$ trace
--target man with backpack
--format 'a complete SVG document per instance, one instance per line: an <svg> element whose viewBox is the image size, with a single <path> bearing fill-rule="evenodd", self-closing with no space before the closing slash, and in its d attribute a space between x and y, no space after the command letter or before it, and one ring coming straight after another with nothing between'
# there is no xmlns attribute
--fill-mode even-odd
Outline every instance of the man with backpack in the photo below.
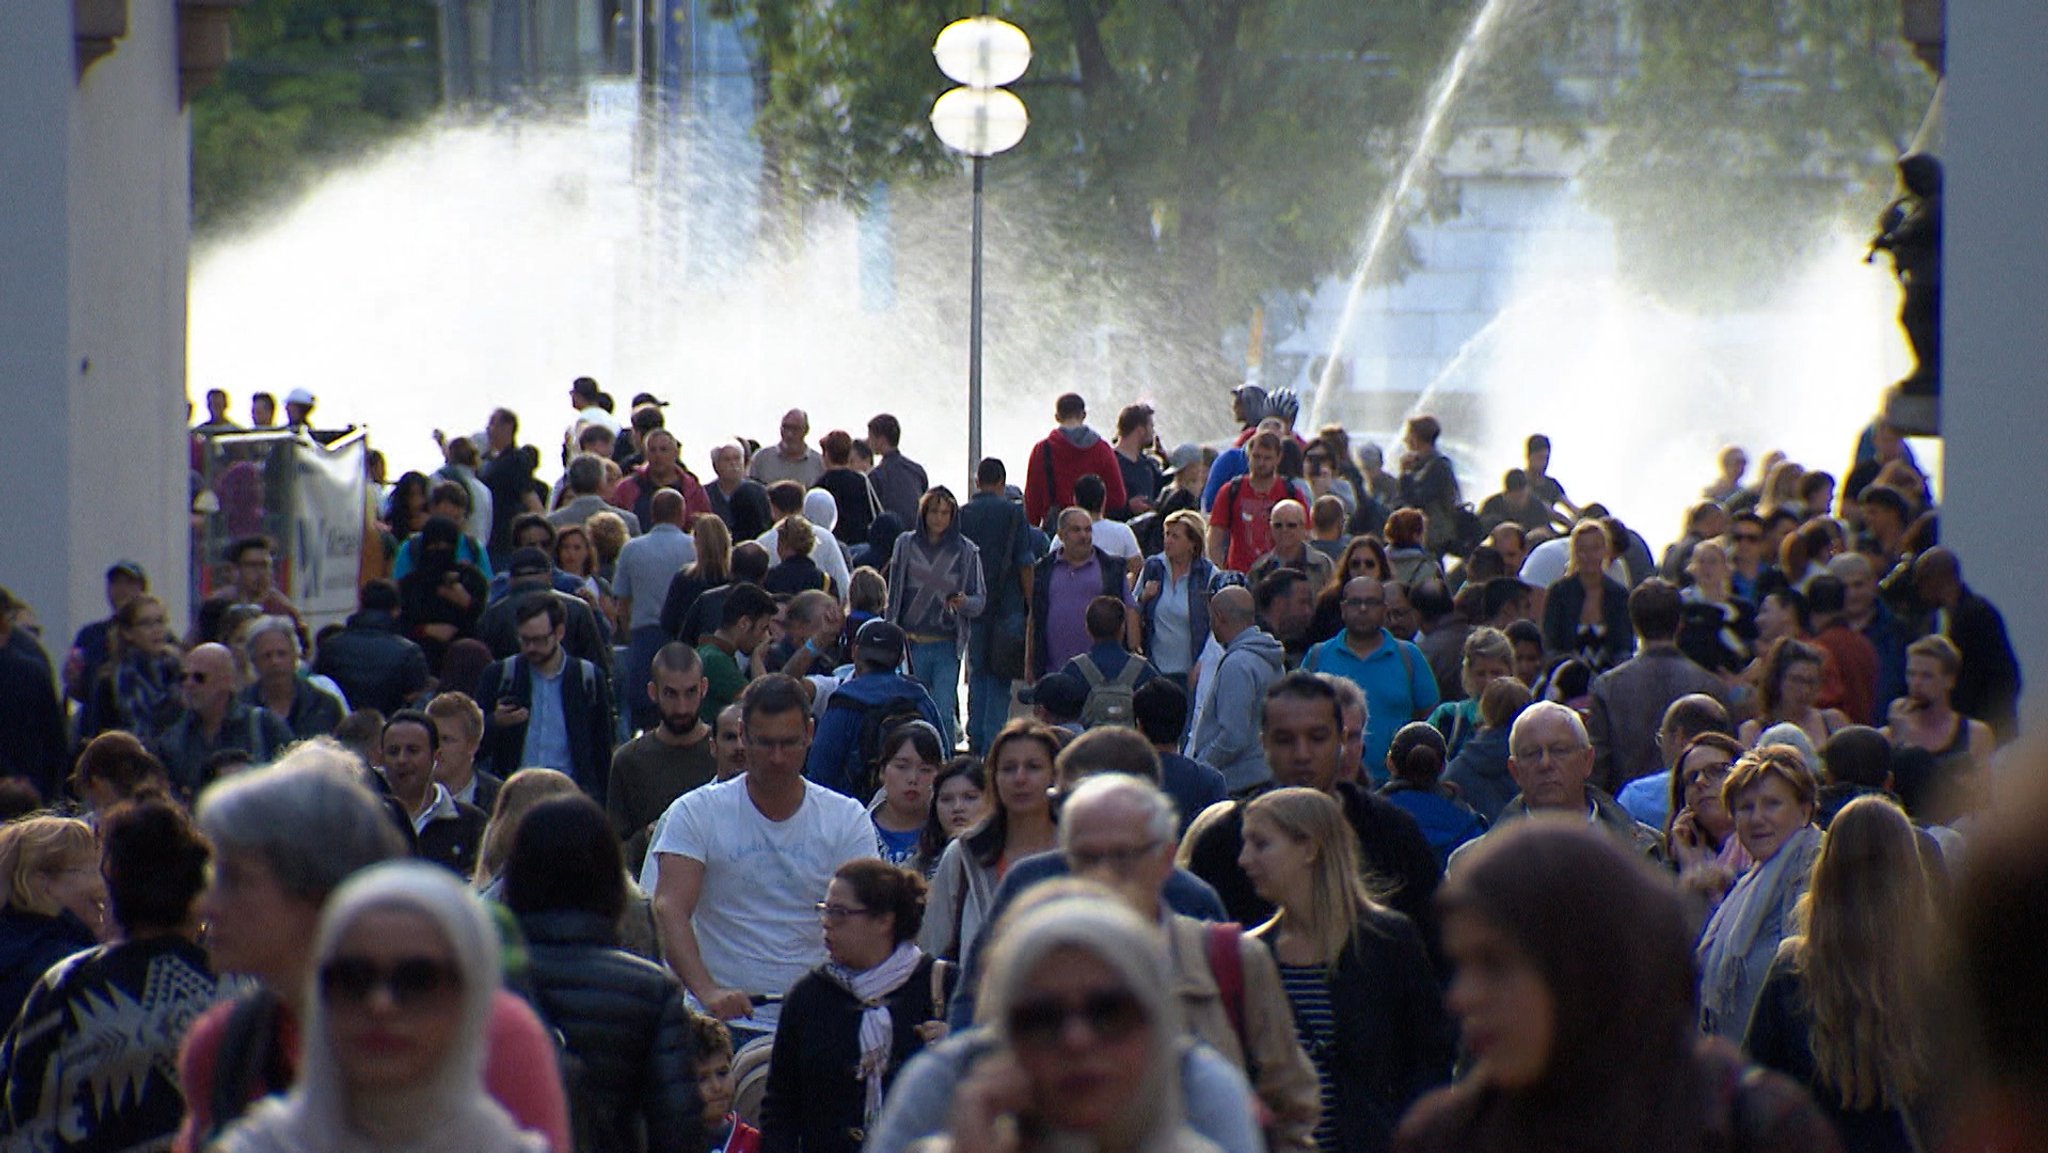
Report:
<svg viewBox="0 0 2048 1153"><path fill-rule="evenodd" d="M876 790L882 741L895 726L909 720L924 720L937 728L941 720L935 703L923 685L898 671L905 660L907 638L900 628L885 620L872 618L861 626L854 639L854 676L834 690L826 705L804 766L807 779L866 803Z"/></svg>
<svg viewBox="0 0 2048 1153"><path fill-rule="evenodd" d="M1306 509L1315 499L1301 482L1285 478L1278 472L1283 448L1280 435L1264 429L1253 436L1245 447L1249 471L1221 486L1211 508L1209 535L1209 558L1219 566L1239 573L1248 572L1255 561L1275 548L1271 520L1275 506L1291 498Z"/></svg>
<svg viewBox="0 0 2048 1153"><path fill-rule="evenodd" d="M1069 660L1059 674L1077 681L1085 687L1085 702L1079 719L1084 729L1104 725L1135 726L1134 696L1136 689L1158 675L1147 660L1123 647L1122 635L1126 630L1126 608L1121 600L1101 595L1090 602L1083 616L1092 647Z"/></svg>

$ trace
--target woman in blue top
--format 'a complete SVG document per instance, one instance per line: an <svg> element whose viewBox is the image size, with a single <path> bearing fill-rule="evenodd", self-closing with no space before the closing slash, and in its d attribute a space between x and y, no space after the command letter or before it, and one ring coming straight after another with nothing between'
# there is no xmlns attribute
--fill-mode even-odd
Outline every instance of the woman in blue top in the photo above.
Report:
<svg viewBox="0 0 2048 1153"><path fill-rule="evenodd" d="M1146 559L1137 578L1143 649L1157 670L1185 690L1189 687L1189 676L1210 636L1208 605L1210 596L1219 585L1220 572L1203 552L1207 529L1200 514L1188 509L1169 514L1164 525L1162 552Z"/></svg>
<svg viewBox="0 0 2048 1153"><path fill-rule="evenodd" d="M1390 781L1380 789L1381 794L1414 817L1442 865L1447 863L1452 850L1484 833L1489 822L1458 796L1456 788L1444 784L1441 778L1449 757L1444 737L1428 722L1412 722L1396 732L1386 758Z"/></svg>
<svg viewBox="0 0 2048 1153"><path fill-rule="evenodd" d="M903 722L886 733L880 747L880 792L868 809L876 831L877 853L887 863L916 869L927 876L936 864L936 852L927 860L920 860L920 851L932 812L935 781L945 756L937 729L923 720Z"/></svg>
<svg viewBox="0 0 2048 1153"><path fill-rule="evenodd" d="M1515 670L1515 651L1512 643L1504 633L1492 627L1479 627L1467 636L1462 649L1461 683L1465 696L1461 700L1443 702L1429 716L1428 723L1443 735L1447 747L1446 760L1456 757L1465 742L1480 726L1479 701L1486 687L1497 679L1513 675Z"/></svg>

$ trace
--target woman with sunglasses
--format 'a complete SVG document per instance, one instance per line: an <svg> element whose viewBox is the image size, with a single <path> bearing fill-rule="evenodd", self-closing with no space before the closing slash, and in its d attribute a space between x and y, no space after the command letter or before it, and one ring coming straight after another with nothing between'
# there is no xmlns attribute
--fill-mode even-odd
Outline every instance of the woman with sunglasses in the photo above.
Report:
<svg viewBox="0 0 2048 1153"><path fill-rule="evenodd" d="M1684 890L1704 898L1709 913L1752 863L1735 832L1735 820L1721 794L1735 763L1745 750L1733 737L1709 731L1692 740L1681 753L1672 780L1672 819L1665 833Z"/></svg>
<svg viewBox="0 0 2048 1153"><path fill-rule="evenodd" d="M929 1041L942 1037L946 971L914 944L924 911L925 884L916 872L873 859L849 862L837 869L818 908L828 960L794 984L783 1007L768 1074L761 1124L762 1153L857 1153L879 1115L883 1098L903 1064Z"/></svg>
<svg viewBox="0 0 2048 1153"><path fill-rule="evenodd" d="M1356 577L1367 576L1383 581L1390 579L1391 565L1385 545L1375 535L1361 534L1353 537L1342 553L1328 581L1316 594L1315 607L1307 636L1311 643L1328 640L1343 629L1341 600L1344 585Z"/></svg>
<svg viewBox="0 0 2048 1153"><path fill-rule="evenodd" d="M1319 1153L1374 1153L1386 1150L1402 1111L1427 1090L1449 1079L1453 1054L1451 1032L1425 946L1409 919L1373 901L1362 879L1356 837L1336 800L1314 789L1286 788L1262 794L1245 806L1243 845L1238 861L1261 898L1279 907L1274 917L1252 933L1272 951L1293 1010L1299 1042L1316 1068L1322 1087L1322 1119L1315 1136Z"/></svg>
<svg viewBox="0 0 2048 1153"><path fill-rule="evenodd" d="M1006 919L983 986L982 1011L996 1033L997 1051L976 1065L956 1090L950 1130L932 1143L936 1150L976 1151L1009 1148L1021 1153L1084 1148L1114 1153L1213 1153L1216 1147L1186 1126L1178 1067L1184 1029L1157 930L1116 901L1091 897L1060 897Z"/></svg>
<svg viewBox="0 0 2048 1153"><path fill-rule="evenodd" d="M100 672L81 721L81 736L88 739L107 729L123 729L147 741L176 716L183 663L169 627L168 611L163 601L152 594L141 593L116 610L109 634L109 659Z"/></svg>
<svg viewBox="0 0 2048 1153"><path fill-rule="evenodd" d="M1438 895L1445 912L1444 943L1456 972L1448 993L1449 1008L1461 1023L1469 1065L1464 1078L1421 1099L1403 1120L1393 1148L1403 1153L1547 1153L1560 1150L1690 1153L1740 1149L1755 1153L1826 1153L1839 1148L1827 1120L1799 1087L1780 1076L1751 1070L1728 1042L1699 1035L1688 919L1668 877L1582 821L1525 820L1501 827L1463 854Z"/></svg>
<svg viewBox="0 0 2048 1153"><path fill-rule="evenodd" d="M302 1071L288 1096L260 1104L224 1133L217 1147L224 1153L310 1153L431 1149L441 1153L543 1153L547 1138L521 1129L483 1086L488 1032L501 979L499 939L483 906L447 870L421 862L398 860L366 869L340 886L320 917L313 954Z"/></svg>

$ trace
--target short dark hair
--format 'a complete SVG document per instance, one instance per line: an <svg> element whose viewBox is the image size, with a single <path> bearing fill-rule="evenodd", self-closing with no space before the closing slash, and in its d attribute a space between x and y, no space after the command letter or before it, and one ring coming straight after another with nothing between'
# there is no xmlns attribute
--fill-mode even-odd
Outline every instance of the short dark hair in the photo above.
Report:
<svg viewBox="0 0 2048 1153"><path fill-rule="evenodd" d="M1153 421L1155 412L1152 406L1142 403L1136 403L1127 406L1121 410L1117 418L1116 435L1120 438Z"/></svg>
<svg viewBox="0 0 2048 1153"><path fill-rule="evenodd" d="M551 589L543 589L525 595L513 605L514 626L525 623L539 616L545 615L551 628L562 628L566 620L566 611Z"/></svg>
<svg viewBox="0 0 2048 1153"><path fill-rule="evenodd" d="M455 506L466 512L471 511L471 496L465 485L457 481L445 480L435 484L430 490L428 496L428 506L439 503Z"/></svg>
<svg viewBox="0 0 2048 1153"><path fill-rule="evenodd" d="M672 641L663 645L653 656L650 663L651 670L681 674L701 671L702 662L697 650L679 641Z"/></svg>
<svg viewBox="0 0 2048 1153"><path fill-rule="evenodd" d="M1007 480L1006 467L1001 459L993 456L983 458L977 467L976 478L978 487L990 487L1005 484Z"/></svg>
<svg viewBox="0 0 2048 1153"><path fill-rule="evenodd" d="M1550 439L1546 434L1536 433L1529 436L1525 443L1525 454L1532 454L1538 451L1550 451L1552 446Z"/></svg>
<svg viewBox="0 0 2048 1153"><path fill-rule="evenodd" d="M1107 487L1103 479L1095 473L1087 473L1077 477L1072 486L1073 503L1093 514L1098 515L1104 511L1107 498Z"/></svg>
<svg viewBox="0 0 2048 1153"><path fill-rule="evenodd" d="M162 796L149 796L120 804L106 814L101 823L105 875L112 915L131 938L145 931L176 928L191 920L192 906L205 887L211 848L183 810Z"/></svg>
<svg viewBox="0 0 2048 1153"><path fill-rule="evenodd" d="M1735 727L1726 707L1712 697L1705 694L1689 694L1679 698L1667 707L1659 726L1660 733L1684 733L1691 739L1710 732L1733 737Z"/></svg>
<svg viewBox="0 0 2048 1153"><path fill-rule="evenodd" d="M1510 492L1527 488L1528 482L1526 471L1521 468L1517 467L1506 470L1503 477L1503 491Z"/></svg>
<svg viewBox="0 0 2048 1153"><path fill-rule="evenodd" d="M365 582L359 590L358 599L359 608L368 611L395 612L401 605L400 593L395 583L385 578L374 578Z"/></svg>
<svg viewBox="0 0 2048 1153"><path fill-rule="evenodd" d="M1263 615L1279 600L1289 595L1297 584L1306 582L1308 578L1298 569L1290 567L1281 567L1263 577L1252 590L1256 612Z"/></svg>
<svg viewBox="0 0 2048 1153"><path fill-rule="evenodd" d="M1816 616L1828 616L1844 612L1846 605L1846 586L1840 578L1827 571L1814 576L1807 582L1806 589L1809 611Z"/></svg>
<svg viewBox="0 0 2048 1153"><path fill-rule="evenodd" d="M1418 582L1410 590L1410 603L1421 619L1426 622L1435 621L1451 614L1456 606L1445 582L1440 578L1429 578Z"/></svg>
<svg viewBox="0 0 2048 1153"><path fill-rule="evenodd" d="M800 684L795 678L783 673L769 673L751 682L741 694L742 725L751 725L756 716L781 714L796 711L809 715L809 702Z"/></svg>
<svg viewBox="0 0 2048 1153"><path fill-rule="evenodd" d="M259 549L269 549L274 551L274 544L268 536L261 534L254 534L238 538L229 545L227 556L230 561L239 563L245 553Z"/></svg>
<svg viewBox="0 0 2048 1153"><path fill-rule="evenodd" d="M1905 496L1896 490L1886 485L1873 483L1865 487L1856 497L1858 503L1866 507L1866 511L1872 506L1885 508L1893 512L1900 520L1902 524L1911 518L1910 506Z"/></svg>
<svg viewBox="0 0 2048 1153"><path fill-rule="evenodd" d="M743 541L733 547L730 562L730 575L735 582L760 582L775 562L765 547L756 541Z"/></svg>
<svg viewBox="0 0 2048 1153"><path fill-rule="evenodd" d="M1087 604L1084 615L1084 624L1091 640L1099 641L1115 639L1124 627L1126 618L1124 602L1109 596L1097 596Z"/></svg>
<svg viewBox="0 0 2048 1153"><path fill-rule="evenodd" d="M1534 622L1526 619L1519 619L1509 623L1504 631L1511 643L1516 645L1532 643L1542 648L1544 644L1541 628Z"/></svg>
<svg viewBox="0 0 2048 1153"><path fill-rule="evenodd" d="M1263 729L1267 712L1273 702L1284 699L1328 702L1333 719L1342 722L1342 702L1335 687L1319 674L1297 670L1283 675L1269 686L1263 698L1260 720Z"/></svg>
<svg viewBox="0 0 2048 1153"><path fill-rule="evenodd" d="M541 801L519 819L504 870L505 905L519 916L564 909L597 914L608 924L617 920L627 906L624 867L620 844L603 809L583 794L568 794Z"/></svg>
<svg viewBox="0 0 2048 1153"><path fill-rule="evenodd" d="M860 905L872 914L893 916L892 939L899 945L917 938L922 927L927 891L926 882L920 873L872 858L864 858L845 863L834 872L834 879L845 883L853 892Z"/></svg>
<svg viewBox="0 0 2048 1153"><path fill-rule="evenodd" d="M595 494L602 485L604 473L602 462L594 455L583 452L570 461L565 474L568 490L578 494ZM591 425L591 429L603 429L601 425Z"/></svg>
<svg viewBox="0 0 2048 1153"><path fill-rule="evenodd" d="M1076 417L1086 417L1086 402L1078 393L1065 393L1057 398L1055 404L1055 420L1063 420Z"/></svg>
<svg viewBox="0 0 2048 1153"><path fill-rule="evenodd" d="M511 540L517 542L523 534L531 530L538 529L545 534L545 544L539 547L552 549L556 536L556 528L543 514L527 512L517 515L510 524L509 535Z"/></svg>
<svg viewBox="0 0 2048 1153"><path fill-rule="evenodd" d="M1847 725L1831 734L1820 753L1820 760L1829 780L1875 789L1884 788L1891 773L1893 749L1890 741L1877 729L1862 725Z"/></svg>
<svg viewBox="0 0 2048 1153"><path fill-rule="evenodd" d="M1513 576L1504 576L1485 582L1482 591L1482 612L1485 619L1490 620L1518 600L1526 599L1534 592L1533 588Z"/></svg>
<svg viewBox="0 0 2048 1153"><path fill-rule="evenodd" d="M720 628L732 628L747 618L774 617L778 607L774 597L760 586L751 582L741 582L734 585L726 595L724 603L721 608Z"/></svg>
<svg viewBox="0 0 2048 1153"><path fill-rule="evenodd" d="M1189 709L1188 695L1177 683L1163 676L1155 676L1138 687L1133 694L1132 704L1134 720L1139 731L1154 745L1166 745L1178 743L1185 728Z"/></svg>
<svg viewBox="0 0 2048 1153"><path fill-rule="evenodd" d="M887 413L881 413L871 418L867 425L867 430L870 437L881 437L893 448L901 445L901 425L896 417Z"/></svg>
<svg viewBox="0 0 2048 1153"><path fill-rule="evenodd" d="M851 436L843 430L834 429L825 434L819 441L819 449L827 463L843 463L851 458L853 443Z"/></svg>
<svg viewBox="0 0 2048 1153"><path fill-rule="evenodd" d="M425 711L413 708L404 708L391 713L383 723L380 735L387 734L394 727L406 724L417 725L425 730L430 750L438 751L440 741L437 727L432 717Z"/></svg>
<svg viewBox="0 0 2048 1153"><path fill-rule="evenodd" d="M802 513L806 492L803 485L793 480L783 480L770 485L766 491L772 511L779 517Z"/></svg>
<svg viewBox="0 0 2048 1153"><path fill-rule="evenodd" d="M1157 785L1161 779L1160 761L1151 741L1137 730L1119 725L1102 725L1082 733L1066 744L1055 757L1055 778L1064 789L1086 777L1108 773L1118 773L1141 778Z"/></svg>
<svg viewBox="0 0 2048 1153"><path fill-rule="evenodd" d="M1669 641L1679 632L1682 612L1682 601L1677 587L1657 577L1649 577L1629 593L1627 607L1632 626L1639 637L1647 641Z"/></svg>

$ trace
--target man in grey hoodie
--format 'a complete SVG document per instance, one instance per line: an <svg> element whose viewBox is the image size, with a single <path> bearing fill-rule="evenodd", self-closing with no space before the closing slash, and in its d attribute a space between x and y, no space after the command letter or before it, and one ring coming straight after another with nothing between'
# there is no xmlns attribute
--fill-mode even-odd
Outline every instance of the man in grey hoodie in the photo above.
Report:
<svg viewBox="0 0 2048 1153"><path fill-rule="evenodd" d="M1187 755L1220 770L1231 793L1255 787L1271 777L1260 739L1260 715L1267 688L1285 672L1285 653L1280 642L1256 624L1254 599L1248 590L1235 586L1217 591L1210 600L1211 633L1224 652L1215 667L1213 690L1203 694L1203 700Z"/></svg>

